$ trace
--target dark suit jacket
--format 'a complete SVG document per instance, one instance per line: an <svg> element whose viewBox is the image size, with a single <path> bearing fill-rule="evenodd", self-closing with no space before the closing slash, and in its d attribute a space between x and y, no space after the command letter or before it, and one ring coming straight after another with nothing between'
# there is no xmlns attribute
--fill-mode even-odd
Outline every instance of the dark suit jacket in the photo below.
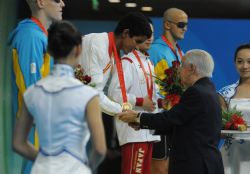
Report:
<svg viewBox="0 0 250 174"><path fill-rule="evenodd" d="M142 113L140 120L140 124L141 128L154 129L159 130L167 135L170 127L172 129L172 137L171 142L172 146L170 154L170 159L169 174L223 174L224 172L221 154L217 147L220 139L221 119L221 109L216 91L211 81L207 78L201 78L192 86L185 91L182 96L179 104L175 105L171 110L156 114L148 113Z"/></svg>

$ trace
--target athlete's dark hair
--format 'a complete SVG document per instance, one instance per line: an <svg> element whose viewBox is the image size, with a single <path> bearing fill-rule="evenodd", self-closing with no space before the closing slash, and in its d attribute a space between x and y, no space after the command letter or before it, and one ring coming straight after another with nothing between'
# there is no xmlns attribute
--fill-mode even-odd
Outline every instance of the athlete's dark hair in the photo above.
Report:
<svg viewBox="0 0 250 174"><path fill-rule="evenodd" d="M117 26L115 29L114 33L117 35L121 35L124 30L127 29L129 30L129 35L130 37L137 36L146 36L147 38L151 37L152 32L149 23L149 21L146 16L145 17L142 13L136 12L132 12L130 13L129 13L125 16L119 21Z"/></svg>

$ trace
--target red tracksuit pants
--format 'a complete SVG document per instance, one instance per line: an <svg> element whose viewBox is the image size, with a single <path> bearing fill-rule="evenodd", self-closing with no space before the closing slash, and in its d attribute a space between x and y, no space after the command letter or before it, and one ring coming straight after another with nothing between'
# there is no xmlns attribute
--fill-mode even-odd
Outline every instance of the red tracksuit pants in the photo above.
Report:
<svg viewBox="0 0 250 174"><path fill-rule="evenodd" d="M152 158L152 154L153 142L141 142L137 143L129 143L122 146L121 147L121 153L122 161L121 174L150 174L151 162Z"/></svg>

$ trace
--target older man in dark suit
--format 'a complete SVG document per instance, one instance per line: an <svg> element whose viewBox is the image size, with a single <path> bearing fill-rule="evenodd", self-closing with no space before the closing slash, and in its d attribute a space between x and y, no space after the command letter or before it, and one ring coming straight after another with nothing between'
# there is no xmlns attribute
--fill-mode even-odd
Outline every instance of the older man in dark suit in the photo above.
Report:
<svg viewBox="0 0 250 174"><path fill-rule="evenodd" d="M143 129L154 129L166 134L172 133L172 138L171 142L172 146L170 156L169 174L224 174L223 165L220 151L217 147L220 138L221 118L221 109L214 85L210 80L214 67L214 63L210 54L202 50L191 50L183 57L180 71L181 81L187 88L181 98L180 103L176 105L170 110L155 114L151 113L138 113L134 111L128 111L117 115L122 120L129 123L133 123L134 126L138 125Z"/></svg>

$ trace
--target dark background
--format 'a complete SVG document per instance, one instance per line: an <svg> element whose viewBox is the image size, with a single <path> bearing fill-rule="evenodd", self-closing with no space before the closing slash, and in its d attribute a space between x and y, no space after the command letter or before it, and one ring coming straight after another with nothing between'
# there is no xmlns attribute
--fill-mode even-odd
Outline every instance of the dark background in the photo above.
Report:
<svg viewBox="0 0 250 174"><path fill-rule="evenodd" d="M143 12L147 15L153 17L161 17L165 9L172 7L176 7L184 10L188 14L190 18L229 18L233 19L238 18L250 18L250 0L135 0L137 1L129 0L120 0L121 2L117 4L113 4L108 2L108 0L95 0L99 3L98 10L93 9L93 0L64 0L66 6L64 9L64 19L83 20L117 20L122 16L129 11L140 11L141 6L153 6L153 12ZM23 18L29 16L29 11L27 6L24 0L19 0L18 11L18 17ZM137 2L137 8L129 8L125 7L125 2Z"/></svg>

